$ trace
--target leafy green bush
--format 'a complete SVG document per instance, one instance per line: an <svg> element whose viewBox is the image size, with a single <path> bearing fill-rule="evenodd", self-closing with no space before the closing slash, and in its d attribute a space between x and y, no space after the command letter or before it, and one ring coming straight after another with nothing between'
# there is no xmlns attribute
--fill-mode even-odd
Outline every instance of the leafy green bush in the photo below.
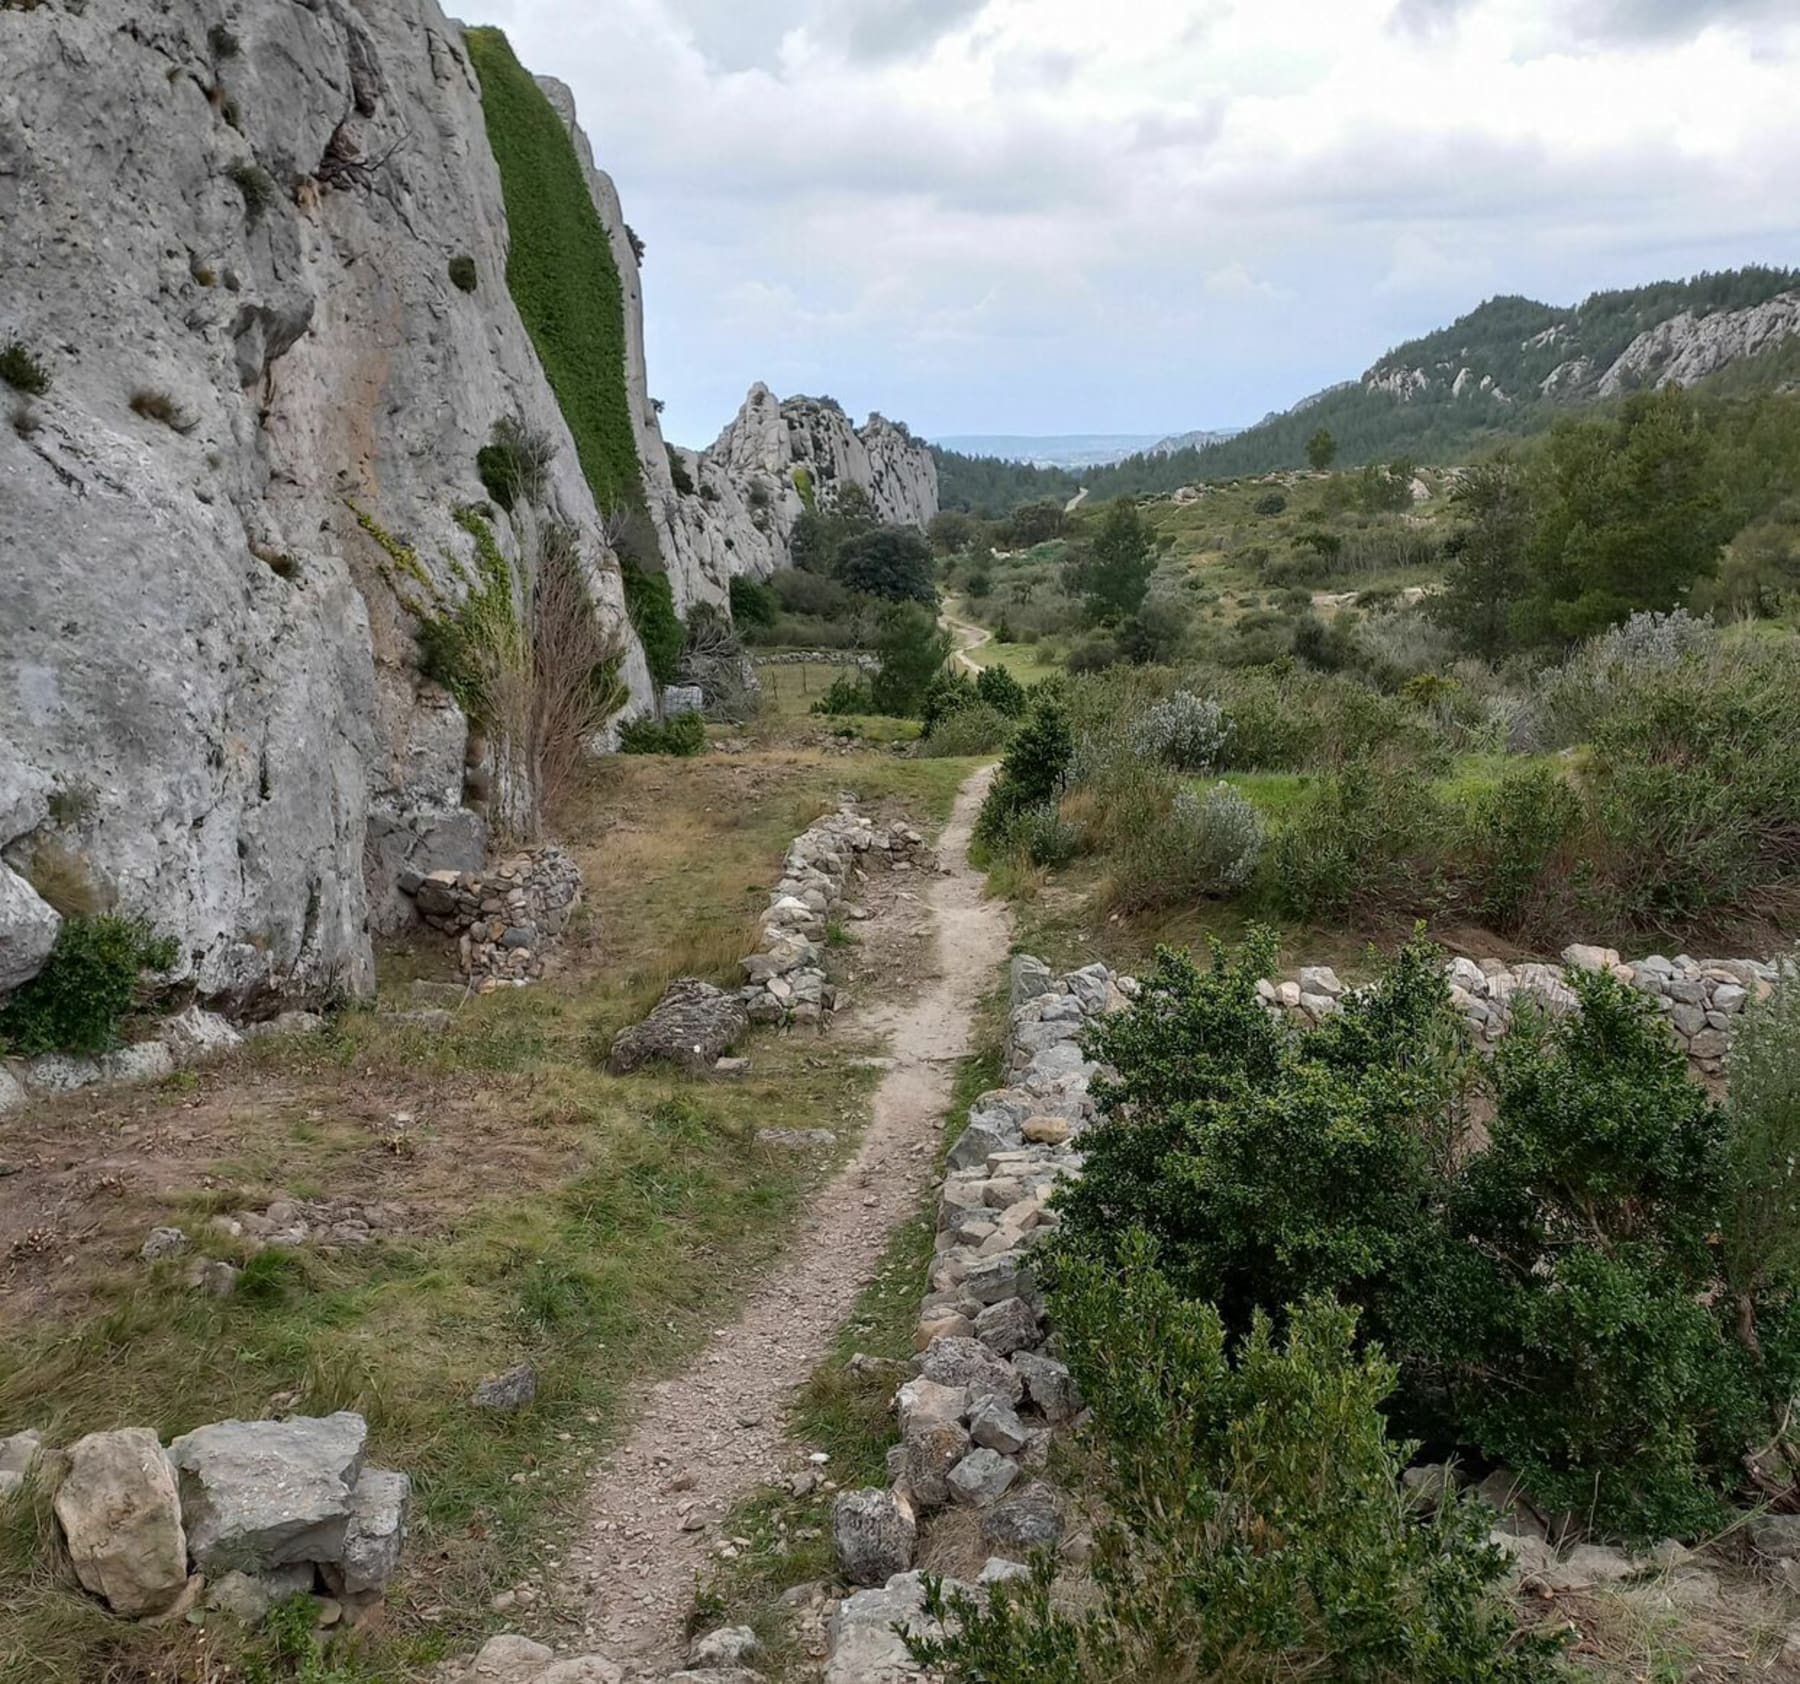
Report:
<svg viewBox="0 0 1800 1684"><path fill-rule="evenodd" d="M1112 897L1114 904L1129 910L1184 905L1206 898L1234 895L1253 879L1265 844L1265 827L1256 806L1229 784L1219 783L1201 795L1185 787L1175 792L1166 815L1158 822L1137 825L1123 840L1113 878Z"/></svg>
<svg viewBox="0 0 1800 1684"><path fill-rule="evenodd" d="M1293 1031L1271 1021L1255 988L1274 960L1273 937L1256 931L1241 957L1215 946L1211 971L1164 949L1134 1006L1091 1029L1084 1050L1116 1073L1095 1086L1103 1114L1083 1136L1084 1175L1064 1193L1057 1256L1117 1268L1135 1230L1150 1234L1177 1289L1215 1304L1227 1328L1240 1333L1306 1296L1328 1292L1357 1309L1403 1375L1392 1413L1517 1472L1540 1507L1568 1511L1595 1531L1638 1537L1694 1534L1718 1520L1721 1496L1743 1483L1743 1455L1775 1434L1800 1381L1795 1245L1764 1242L1794 1210L1792 1025L1764 1051L1743 1114L1722 1113L1698 1086L1646 1000L1605 973L1571 975L1580 1011L1551 1021L1522 999L1492 1069L1492 1117L1478 1133L1468 1123L1472 1083L1485 1082L1448 995L1439 952L1420 939L1315 1028Z"/></svg>
<svg viewBox="0 0 1800 1684"><path fill-rule="evenodd" d="M602 512L643 505L642 477L626 389L624 299L617 267L567 131L532 76L521 67L501 30L481 26L463 36L479 77L485 126L501 179L510 236L506 282L570 430L586 478Z"/></svg>
<svg viewBox="0 0 1800 1684"><path fill-rule="evenodd" d="M1437 873L1448 821L1441 801L1426 782L1410 770L1383 770L1366 764L1347 767L1341 775L1323 779L1300 809L1276 829L1268 853L1270 891L1277 906L1290 915L1320 920L1339 919L1375 908L1425 910L1439 899Z"/></svg>
<svg viewBox="0 0 1800 1684"><path fill-rule="evenodd" d="M671 445L665 445L666 460L673 488L679 495L693 495L696 489L694 481L681 454Z"/></svg>
<svg viewBox="0 0 1800 1684"><path fill-rule="evenodd" d="M1800 975L1790 969L1768 1000L1750 1006L1737 1029L1727 1062L1728 1179L1729 1203L1723 1234L1724 1267L1738 1308L1740 1332L1752 1349L1761 1350L1756 1325L1756 1302L1766 1292L1800 1283Z"/></svg>
<svg viewBox="0 0 1800 1684"><path fill-rule="evenodd" d="M476 461L478 475L492 500L502 509L510 513L518 501L532 502L541 494L556 448L553 438L531 428L519 417L507 416L495 423L489 444L478 449Z"/></svg>
<svg viewBox="0 0 1800 1684"><path fill-rule="evenodd" d="M907 1642L915 1658L957 1684L1091 1684L1095 1680L1182 1678L1234 1684L1317 1677L1373 1684L1541 1684L1558 1676L1555 1639L1516 1634L1498 1587L1506 1569L1474 1505L1443 1504L1431 1515L1412 1517L1395 1495L1407 1448L1388 1439L1381 1410L1395 1372L1379 1355L1357 1352L1354 1315L1323 1298L1294 1307L1282 1337L1261 1317L1233 1352L1212 1308L1181 1296L1158 1271L1156 1249L1138 1234L1123 1248L1120 1273L1076 1262L1063 1268L1051 1304L1066 1358L1093 1415L1089 1434L1103 1515L1092 1566L1096 1598L1077 1609L1054 1593L1055 1562L1042 1558L1029 1582L980 1601L931 1589L930 1611L955 1616L948 1637Z"/></svg>
<svg viewBox="0 0 1800 1684"><path fill-rule="evenodd" d="M1287 499L1284 493L1273 490L1259 496L1252 505L1254 513L1264 517L1273 517L1281 514L1287 509Z"/></svg>
<svg viewBox="0 0 1800 1684"><path fill-rule="evenodd" d="M166 970L175 964L180 954L173 938L157 938L146 921L109 915L69 917L63 923L45 967L15 991L0 1012L0 1044L15 1056L28 1057L51 1051L87 1055L105 1052L116 1044L118 1023L133 1004L141 970Z"/></svg>
<svg viewBox="0 0 1800 1684"><path fill-rule="evenodd" d="M691 757L703 751L706 741L704 722L699 712L686 712L662 722L646 715L626 722L620 728L619 742L620 752L628 754L651 754Z"/></svg>
<svg viewBox="0 0 1800 1684"><path fill-rule="evenodd" d="M630 559L622 559L621 571L628 616L642 646L651 675L661 685L676 683L686 632L675 610L671 581L664 572L648 570Z"/></svg>
<svg viewBox="0 0 1800 1684"><path fill-rule="evenodd" d="M451 258L447 267L448 277L457 288L466 293L472 293L477 290L479 282L478 268L472 256L464 254Z"/></svg>
<svg viewBox="0 0 1800 1684"><path fill-rule="evenodd" d="M990 844L999 840L1014 815L1026 809L1054 805L1068 782L1074 746L1063 698L1054 688L1039 686L1028 715L1015 734L985 798L976 829L977 837Z"/></svg>
<svg viewBox="0 0 1800 1684"><path fill-rule="evenodd" d="M868 681L859 671L853 670L838 674L824 696L812 704L810 711L816 715L840 716L873 713L875 708Z"/></svg>
<svg viewBox="0 0 1800 1684"><path fill-rule="evenodd" d="M977 701L971 705L942 715L925 733L920 743L920 752L929 757L961 757L988 754L1003 748L1008 742L1015 727L1014 721L987 704Z"/></svg>
<svg viewBox="0 0 1800 1684"><path fill-rule="evenodd" d="M975 680L975 688L980 700L1001 714L1011 719L1023 716L1029 704L1029 697L1023 685L1004 667L996 665L983 668Z"/></svg>
<svg viewBox="0 0 1800 1684"><path fill-rule="evenodd" d="M48 373L21 340L13 338L0 347L0 380L27 396L38 396L48 391L51 381Z"/></svg>
<svg viewBox="0 0 1800 1684"><path fill-rule="evenodd" d="M1216 700L1200 697L1181 689L1147 710L1131 725L1131 740L1135 751L1145 758L1184 772L1206 772L1226 761L1233 728Z"/></svg>
<svg viewBox="0 0 1800 1684"><path fill-rule="evenodd" d="M924 691L920 706L920 717L924 731L928 734L951 715L975 706L981 699L966 671L958 666L945 665L931 681Z"/></svg>
<svg viewBox="0 0 1800 1684"><path fill-rule="evenodd" d="M881 612L875 642L880 664L869 686L875 712L897 717L912 717L920 712L926 692L951 655L951 635L939 626L933 612L918 602L894 602Z"/></svg>
<svg viewBox="0 0 1800 1684"><path fill-rule="evenodd" d="M775 592L767 583L752 579L746 575L733 575L729 585L729 605L733 622L741 628L772 625L776 619L777 603Z"/></svg>
<svg viewBox="0 0 1800 1684"><path fill-rule="evenodd" d="M911 528L880 526L842 541L833 560L833 575L849 590L891 601L914 601L935 607L937 600L930 548L923 535Z"/></svg>
<svg viewBox="0 0 1800 1684"><path fill-rule="evenodd" d="M513 570L498 546L487 522L474 508L461 508L454 517L474 541L476 561L465 596L451 608L421 615L416 630L421 674L444 686L472 723L488 730L498 726L510 678L521 672L526 664L526 642L518 611Z"/></svg>
<svg viewBox="0 0 1800 1684"><path fill-rule="evenodd" d="M1547 872L1554 872L1559 882L1568 880L1568 863L1564 855L1582 820L1581 800L1566 780L1552 767L1536 766L1506 772L1496 786L1473 802L1457 854L1458 868L1469 876L1475 911L1494 928L1511 932L1526 922Z"/></svg>

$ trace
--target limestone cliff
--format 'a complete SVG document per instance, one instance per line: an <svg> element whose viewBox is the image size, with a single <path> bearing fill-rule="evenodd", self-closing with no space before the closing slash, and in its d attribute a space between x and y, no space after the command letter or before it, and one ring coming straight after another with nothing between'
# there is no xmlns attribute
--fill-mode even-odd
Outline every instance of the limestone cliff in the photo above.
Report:
<svg viewBox="0 0 1800 1684"><path fill-rule="evenodd" d="M145 915L181 943L182 968L204 995L238 1005L365 990L371 979L370 929L398 916L391 885L401 864L473 864L485 843L481 812L464 804L467 727L448 695L420 677L410 603L457 600L477 561L456 509L484 500L475 457L497 421L514 417L555 445L541 505L576 531L594 610L617 638L625 684L643 706L651 684L625 618L620 578L563 418L504 282L509 233L476 83L459 31L430 0L252 0L232 16L190 0L144 8L100 0L0 12L0 335L48 379L41 396L0 386L0 854L26 879L56 874L63 894ZM533 516L492 512L496 542L516 562L533 544Z"/></svg>

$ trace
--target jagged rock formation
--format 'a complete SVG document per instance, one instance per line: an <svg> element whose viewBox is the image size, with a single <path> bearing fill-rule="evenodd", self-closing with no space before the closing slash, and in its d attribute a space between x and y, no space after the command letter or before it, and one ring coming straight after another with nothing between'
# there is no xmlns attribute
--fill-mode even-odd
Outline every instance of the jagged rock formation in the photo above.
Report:
<svg viewBox="0 0 1800 1684"><path fill-rule="evenodd" d="M1673 380L1686 386L1742 359L1757 356L1800 334L1800 292L1788 292L1755 306L1700 315L1686 310L1637 336L1594 384L1596 394L1604 398L1635 387ZM1546 382L1547 387L1570 369L1570 384L1592 368L1579 358L1576 363L1559 365Z"/></svg>
<svg viewBox="0 0 1800 1684"><path fill-rule="evenodd" d="M51 903L140 913L181 948L175 973L212 1005L260 1014L371 988L371 936L412 919L401 874L479 870L489 845L484 799L506 776L450 695L420 673L420 617L449 612L486 577L477 505L516 588L550 529L571 534L590 608L617 654L624 710L654 706L654 687L626 613L615 522L604 516L506 278L513 237L469 43L432 0L245 0L228 22L196 0L171 0L148 13L103 5L0 8L0 348L0 504L12 553L0 582L0 992L30 978L56 934ZM937 506L929 454L878 418L859 434L835 411L803 425L782 405L765 437L713 464L689 457L696 488L680 492L646 389L637 262L611 183L594 166L566 89L547 83L609 239L624 291L625 380L651 520L679 608L726 599L731 576L781 566L799 499L791 467L808 463L823 499L856 478L891 517L924 520ZM540 490L503 510L476 465L503 420L551 446Z"/></svg>

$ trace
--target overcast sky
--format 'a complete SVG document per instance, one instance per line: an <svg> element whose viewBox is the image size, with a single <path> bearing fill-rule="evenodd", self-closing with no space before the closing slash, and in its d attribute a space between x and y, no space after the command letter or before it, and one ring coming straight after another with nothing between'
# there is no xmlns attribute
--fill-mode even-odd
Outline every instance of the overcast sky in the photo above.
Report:
<svg viewBox="0 0 1800 1684"><path fill-rule="evenodd" d="M675 440L708 443L757 379L904 419L923 434L1153 432L1244 423L1363 368L1384 350L1504 291L1570 303L1591 290L1757 261L1800 265L1800 0L463 0L466 19L502 24L525 64L571 83L588 133L648 251L645 276L650 382Z"/></svg>

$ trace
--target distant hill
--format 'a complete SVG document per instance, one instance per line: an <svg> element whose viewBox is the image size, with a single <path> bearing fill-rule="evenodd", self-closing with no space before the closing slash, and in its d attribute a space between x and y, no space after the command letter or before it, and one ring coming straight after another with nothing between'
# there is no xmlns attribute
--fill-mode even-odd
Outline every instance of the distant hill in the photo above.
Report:
<svg viewBox="0 0 1800 1684"><path fill-rule="evenodd" d="M1228 440L1236 436L1243 430L1234 428L1218 430L1196 430L1168 436L1155 443L1144 454L1155 456L1171 455L1184 450L1205 448Z"/></svg>
<svg viewBox="0 0 1800 1684"><path fill-rule="evenodd" d="M968 435L945 437L932 442L961 456L996 459L1041 467L1082 468L1111 464L1134 454L1161 450L1168 441L1159 441L1157 434L1080 434L1072 435Z"/></svg>
<svg viewBox="0 0 1800 1684"><path fill-rule="evenodd" d="M1303 466L1307 440L1322 426L1332 433L1344 466L1402 457L1433 463L1459 462L1493 441L1539 430L1566 409L1665 381L1725 383L1743 391L1778 382L1792 363L1784 348L1800 337L1800 271L1755 267L1593 295L1572 309L1512 296L1492 298L1448 327L1395 348L1359 377L1314 395L1224 441L1164 454L1148 452L1080 476L1095 498L1173 490L1182 483Z"/></svg>

